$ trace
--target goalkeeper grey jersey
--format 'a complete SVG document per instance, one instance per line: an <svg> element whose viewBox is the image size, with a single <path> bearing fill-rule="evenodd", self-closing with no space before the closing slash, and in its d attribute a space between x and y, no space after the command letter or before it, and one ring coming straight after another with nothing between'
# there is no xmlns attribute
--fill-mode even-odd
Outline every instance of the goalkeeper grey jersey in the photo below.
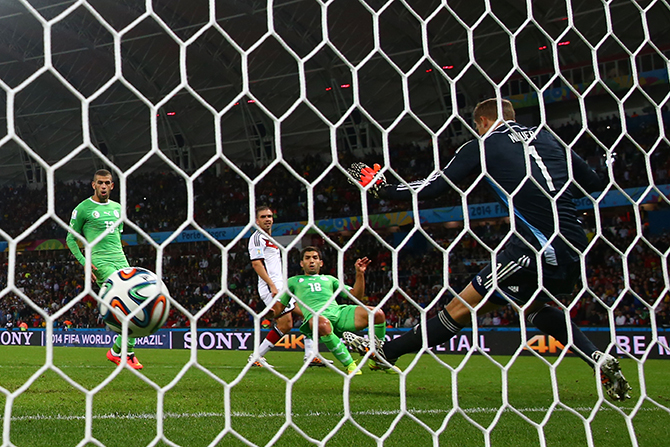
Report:
<svg viewBox="0 0 670 447"><path fill-rule="evenodd" d="M556 265L578 261L578 255L559 236L548 243L558 226L558 233L580 251L586 247L587 239L579 221L573 199L580 195L575 187L570 187L559 193L565 184L571 181L567 158L569 153L572 167L572 180L589 193L603 189L600 179L581 157L571 150L566 150L548 131L529 128L510 121L494 129L481 143L477 139L469 141L459 148L454 157L440 173L456 184L471 174L482 173L481 145L484 145L485 180L504 207L515 214L517 230L523 238L537 250L546 246L544 261L550 265ZM423 187L418 194L420 200L436 197L452 188L438 172L425 179L410 183L409 188L416 189ZM411 196L408 186L402 185L388 185L380 191L380 197L391 199L410 200ZM515 234L506 248L516 248L521 251L530 251ZM526 177L526 160L530 161L530 173L532 180ZM511 204L506 194L511 194L520 186ZM557 211L556 216L552 209L552 202L549 197L555 199Z"/></svg>

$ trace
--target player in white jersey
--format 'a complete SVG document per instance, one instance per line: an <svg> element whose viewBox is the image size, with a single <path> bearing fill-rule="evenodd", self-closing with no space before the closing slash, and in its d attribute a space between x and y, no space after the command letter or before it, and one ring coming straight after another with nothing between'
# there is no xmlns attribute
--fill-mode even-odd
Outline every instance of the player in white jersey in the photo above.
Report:
<svg viewBox="0 0 670 447"><path fill-rule="evenodd" d="M257 367L269 366L264 357L286 333L290 331L293 326L292 311L302 315L293 298L286 308L278 302L278 293L284 286L281 252L271 237L273 220L273 211L266 205L256 207L256 225L258 230L253 233L249 240L248 247L249 254L253 268L258 276L258 292L266 307L272 308L267 317L274 318L274 322L270 331L260 346L256 357L252 354L249 359ZM313 341L305 336L304 340L305 354L305 362L310 361L309 367L322 367L326 365L315 354Z"/></svg>

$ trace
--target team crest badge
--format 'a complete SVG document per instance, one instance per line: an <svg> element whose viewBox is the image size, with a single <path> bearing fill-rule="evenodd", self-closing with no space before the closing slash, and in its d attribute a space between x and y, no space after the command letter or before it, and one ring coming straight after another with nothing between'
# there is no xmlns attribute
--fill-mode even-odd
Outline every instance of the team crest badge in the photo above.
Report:
<svg viewBox="0 0 670 447"><path fill-rule="evenodd" d="M93 211L92 216L97 219L98 218L100 217L100 213L97 211Z"/></svg>

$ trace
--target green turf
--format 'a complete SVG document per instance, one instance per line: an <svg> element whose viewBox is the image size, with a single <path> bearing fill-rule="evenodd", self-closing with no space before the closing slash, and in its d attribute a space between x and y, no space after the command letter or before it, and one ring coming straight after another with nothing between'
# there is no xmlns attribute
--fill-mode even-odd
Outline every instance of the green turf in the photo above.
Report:
<svg viewBox="0 0 670 447"><path fill-rule="evenodd" d="M191 447L211 445L232 446L272 444L287 447L316 445L323 440L327 446L484 446L487 440L482 430L489 430L491 446L540 446L539 434L541 430L548 446L586 446L589 431L595 446L657 446L670 439L670 413L648 400L639 400L641 386L636 362L622 359L622 366L634 389L634 398L624 403L604 404L594 411L598 398L595 380L589 368L576 358L567 358L555 369L561 403L550 415L547 410L554 403L550 368L541 359L523 356L508 366L509 356L494 359L508 369L508 403L518 411L499 411L503 403L502 369L483 356L474 356L461 366L463 356L439 356L451 369L424 355L408 374L405 385L407 414L400 416L401 377L363 369L364 374L351 380L348 401L343 394L344 378L328 368L308 369L299 377L295 376L302 364L302 353L269 353L268 358L282 378L267 370L252 369L242 376L248 352L198 351L198 366L185 367L191 358L190 350L138 350L146 381L126 369L113 378L114 366L106 360L104 348L54 348L53 363L59 371L88 390L98 387L107 379L114 378L91 397L91 435L105 446L133 447L151 444L161 429L165 438L174 444ZM38 376L28 388L14 397L9 441L17 446L75 446L85 438L87 395L51 369ZM17 392L46 362L46 349L34 347L0 347L0 383L6 408L9 393ZM669 362L651 359L642 366L648 397L666 407L670 406ZM160 400L156 387L164 387L163 418L156 418ZM635 443L631 439L625 415L630 414L638 403L640 407L630 422ZM406 356L398 364L405 370L414 356ZM286 396L290 396L291 422L286 417ZM344 418L347 405L353 418ZM246 444L235 436L245 437L251 444ZM462 412L452 412L456 402ZM452 381L457 377L457 396ZM154 445L170 445L161 441Z"/></svg>

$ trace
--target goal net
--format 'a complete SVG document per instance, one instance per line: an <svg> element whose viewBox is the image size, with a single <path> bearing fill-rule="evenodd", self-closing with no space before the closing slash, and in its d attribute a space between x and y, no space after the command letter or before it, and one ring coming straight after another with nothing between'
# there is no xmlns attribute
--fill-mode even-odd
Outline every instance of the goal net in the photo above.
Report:
<svg viewBox="0 0 670 447"><path fill-rule="evenodd" d="M0 383L4 398L3 445L40 445L56 442L43 433L63 431L73 445L120 445L122 439L138 445L399 445L412 438L425 445L512 445L586 444L641 445L658 441L651 433L670 419L662 362L670 353L667 330L670 325L667 218L670 167L667 134L670 6L664 1L475 2L350 0L203 1L16 0L0 4L0 94L5 104L0 148L0 234L5 252L0 299L1 345L41 343L37 361L2 345L8 375ZM375 309L384 310L390 338L429 319L464 288L517 230L514 221L486 188L486 175L472 179L434 200L402 202L375 199L362 187L352 186L346 169L353 162L379 163L389 182L406 184L438 174L464 142L477 137L471 111L480 100L493 97L510 99L521 124L550 131L562 145L577 152L607 183L604 191L578 200L589 245L580 257L582 277L572 296L553 297L551 303L579 325L600 349L618 357L634 389L631 401L612 403L601 389L600 380L564 346L530 327L516 304L473 317L474 325L438 348L403 357L398 377L372 372L361 362L362 377L348 376L335 361L322 377L285 353L286 365L257 373L243 358L216 349L257 350L267 332L245 244L255 225L254 207L265 203L275 210L273 240L281 249L285 277L301 273L297 249L313 244L322 248L325 272L339 278L341 291L355 280L354 260L370 257L365 299L346 302L369 306L369 333ZM73 208L90 195L90 177L102 167L113 172L128 260L158 273L172 292L170 326L187 349L147 354L145 371L97 367L76 329L100 326L90 255L83 270L63 245ZM281 344L299 351L298 331L291 332ZM137 342L142 348L168 340L158 335ZM96 346L111 345L101 334Z"/></svg>

